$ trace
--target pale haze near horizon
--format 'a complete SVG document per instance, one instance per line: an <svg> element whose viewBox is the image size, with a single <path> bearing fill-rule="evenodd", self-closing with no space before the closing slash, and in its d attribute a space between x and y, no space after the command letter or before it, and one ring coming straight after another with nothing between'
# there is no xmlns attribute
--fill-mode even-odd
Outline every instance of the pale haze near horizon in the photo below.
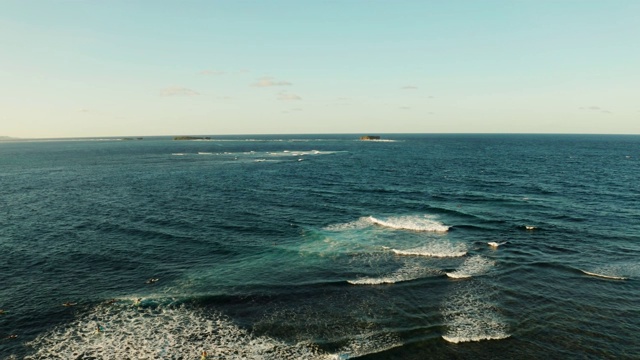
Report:
<svg viewBox="0 0 640 360"><path fill-rule="evenodd" d="M0 136L31 138L113 136L333 133L573 133L640 134L640 45L640 1L300 1L81 1L0 0Z"/></svg>

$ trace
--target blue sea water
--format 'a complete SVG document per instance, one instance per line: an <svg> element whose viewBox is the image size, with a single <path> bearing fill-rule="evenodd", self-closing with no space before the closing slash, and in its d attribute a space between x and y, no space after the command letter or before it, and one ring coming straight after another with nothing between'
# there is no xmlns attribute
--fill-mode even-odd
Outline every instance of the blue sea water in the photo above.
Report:
<svg viewBox="0 0 640 360"><path fill-rule="evenodd" d="M0 359L198 359L204 350L213 359L640 359L640 181L640 136L552 135L384 135L384 141L360 141L353 135L298 135L294 136L223 136L201 141L175 141L162 137L139 140L91 139L0 143L0 310Z"/></svg>

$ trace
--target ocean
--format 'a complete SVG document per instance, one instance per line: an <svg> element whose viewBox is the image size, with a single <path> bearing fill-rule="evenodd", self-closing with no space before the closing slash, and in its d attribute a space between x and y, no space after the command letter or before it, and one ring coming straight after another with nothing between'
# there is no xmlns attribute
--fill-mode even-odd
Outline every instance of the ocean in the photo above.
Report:
<svg viewBox="0 0 640 360"><path fill-rule="evenodd" d="M205 350L209 359L640 359L640 136L588 135L383 135L381 141L360 141L357 135L212 136L208 140L175 141L168 137L146 137L142 140L92 139L0 142L0 359L199 359Z"/></svg>

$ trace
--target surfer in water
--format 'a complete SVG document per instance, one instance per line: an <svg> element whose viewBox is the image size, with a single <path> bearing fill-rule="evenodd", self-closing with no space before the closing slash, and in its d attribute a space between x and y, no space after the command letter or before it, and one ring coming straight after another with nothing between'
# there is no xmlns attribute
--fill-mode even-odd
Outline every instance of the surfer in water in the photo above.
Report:
<svg viewBox="0 0 640 360"><path fill-rule="evenodd" d="M70 302L66 302L62 304L63 306L67 307L71 307L77 305L77 303Z"/></svg>
<svg viewBox="0 0 640 360"><path fill-rule="evenodd" d="M5 310L1 309L0 310L0 315L5 315Z"/></svg>
<svg viewBox="0 0 640 360"><path fill-rule="evenodd" d="M160 279L156 278L151 278L147 280L146 283L147 284L151 284L155 283Z"/></svg>
<svg viewBox="0 0 640 360"><path fill-rule="evenodd" d="M142 298L136 298L133 303L134 306L140 306L141 304Z"/></svg>
<svg viewBox="0 0 640 360"><path fill-rule="evenodd" d="M207 360L207 353L206 351L202 351L202 354L200 360Z"/></svg>

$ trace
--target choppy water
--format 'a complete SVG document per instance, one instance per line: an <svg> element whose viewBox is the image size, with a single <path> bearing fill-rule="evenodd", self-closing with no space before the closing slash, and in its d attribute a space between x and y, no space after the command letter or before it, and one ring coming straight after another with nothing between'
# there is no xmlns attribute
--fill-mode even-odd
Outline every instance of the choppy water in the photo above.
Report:
<svg viewBox="0 0 640 360"><path fill-rule="evenodd" d="M12 142L0 143L0 310L0 359L197 359L204 350L214 359L407 359L496 358L631 359L640 357L640 261L640 136L428 135L387 135L384 141L358 141L356 135L216 137L210 141L172 141L163 137L131 141L100 140Z"/></svg>

